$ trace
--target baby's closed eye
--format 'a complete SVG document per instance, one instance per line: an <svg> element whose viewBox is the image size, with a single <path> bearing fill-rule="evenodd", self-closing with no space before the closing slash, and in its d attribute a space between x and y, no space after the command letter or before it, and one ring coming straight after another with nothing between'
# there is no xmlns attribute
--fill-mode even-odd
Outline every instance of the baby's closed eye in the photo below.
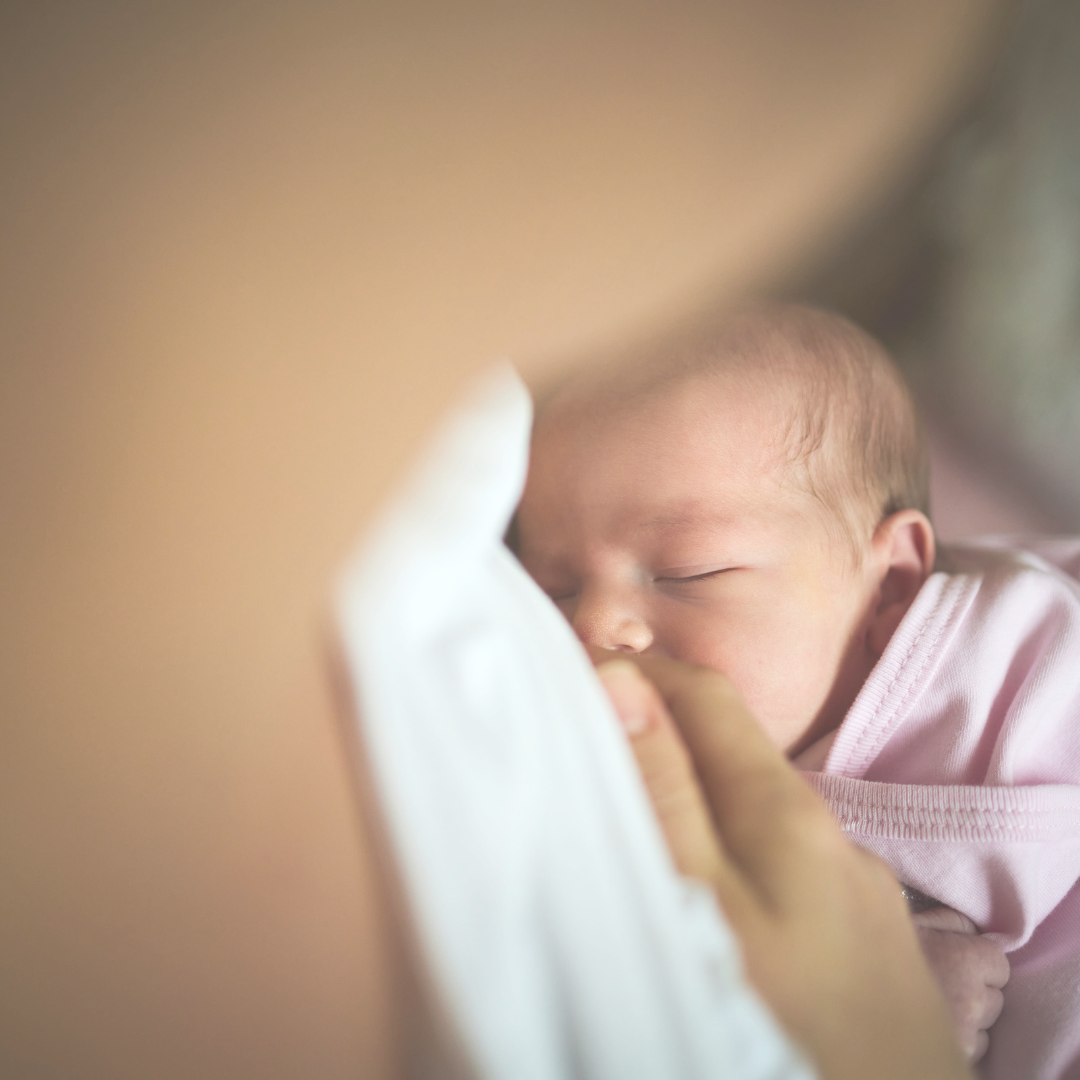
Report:
<svg viewBox="0 0 1080 1080"><path fill-rule="evenodd" d="M654 582L669 584L684 584L708 580L738 568L727 565L715 567L692 567L665 569L654 576Z"/></svg>

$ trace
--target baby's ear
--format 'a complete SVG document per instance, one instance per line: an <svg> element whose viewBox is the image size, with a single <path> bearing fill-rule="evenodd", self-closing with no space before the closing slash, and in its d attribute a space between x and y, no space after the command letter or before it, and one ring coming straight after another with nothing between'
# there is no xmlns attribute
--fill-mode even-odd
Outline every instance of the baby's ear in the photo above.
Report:
<svg viewBox="0 0 1080 1080"><path fill-rule="evenodd" d="M911 508L889 515L877 528L872 539L873 560L878 578L875 607L872 614L868 638L869 648L876 657L881 655L924 582L933 570L935 555L935 539L932 525L922 512Z"/></svg>

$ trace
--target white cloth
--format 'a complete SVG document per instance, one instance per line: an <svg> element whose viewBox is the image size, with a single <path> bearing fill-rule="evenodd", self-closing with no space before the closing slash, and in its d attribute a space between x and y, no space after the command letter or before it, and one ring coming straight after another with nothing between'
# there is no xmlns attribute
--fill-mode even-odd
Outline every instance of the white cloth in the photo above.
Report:
<svg viewBox="0 0 1080 1080"><path fill-rule="evenodd" d="M808 1078L812 1073L744 980L735 941L706 890L682 881L673 868L618 723L583 652L565 622L500 542L525 480L531 412L527 390L508 367L491 372L446 424L342 577L338 598L339 624L372 772L431 979L476 1075L486 1080L737 1078Z"/></svg>

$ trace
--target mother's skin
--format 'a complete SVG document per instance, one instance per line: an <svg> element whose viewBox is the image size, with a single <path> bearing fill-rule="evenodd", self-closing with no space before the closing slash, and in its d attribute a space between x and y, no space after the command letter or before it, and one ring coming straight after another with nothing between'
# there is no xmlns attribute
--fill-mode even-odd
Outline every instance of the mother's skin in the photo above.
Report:
<svg viewBox="0 0 1080 1080"><path fill-rule="evenodd" d="M0 201L0 725L0 1075L168 1077L391 1076L399 1072L402 996L368 818L359 819L326 661L325 598L333 572L440 408L482 362L508 351L538 380L554 368L544 357L579 355L743 287L774 282L841 228L849 208L869 205L960 93L983 48L988 6L976 0L823 0L819 3L637 4L614 20L599 4L535 5L543 15L508 15L503 4L443 5L337 4L5 4L0 15L2 194Z"/></svg>

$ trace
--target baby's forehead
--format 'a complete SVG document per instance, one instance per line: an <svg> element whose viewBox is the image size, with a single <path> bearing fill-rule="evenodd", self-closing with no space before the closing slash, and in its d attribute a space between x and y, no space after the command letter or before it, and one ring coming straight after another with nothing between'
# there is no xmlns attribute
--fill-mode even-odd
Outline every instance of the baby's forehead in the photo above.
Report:
<svg viewBox="0 0 1080 1080"><path fill-rule="evenodd" d="M699 476L711 469L737 474L759 502L778 501L805 504L814 517L830 516L838 528L844 519L841 506L818 499L819 482L824 474L837 474L845 470L844 437L829 437L808 427L807 419L816 413L807 383L785 365L767 372L740 365L711 368L673 366L665 370L646 372L632 380L591 380L589 384L573 387L540 416L541 439L535 451L541 456L554 453L585 471L596 469L595 454L618 462L623 456L645 466L633 486L654 485L653 495L660 496L681 483L683 474ZM834 414L833 422L842 424L843 418Z"/></svg>
<svg viewBox="0 0 1080 1080"><path fill-rule="evenodd" d="M717 440L736 440L748 450L771 451L778 463L784 458L788 441L803 406L804 391L796 378L786 375L764 378L749 371L732 368L715 369L679 367L641 374L636 378L596 380L570 387L538 415L538 432L557 432L560 438L585 435L579 442L587 446L590 434L608 439L636 440L667 435L673 448L710 436Z"/></svg>

